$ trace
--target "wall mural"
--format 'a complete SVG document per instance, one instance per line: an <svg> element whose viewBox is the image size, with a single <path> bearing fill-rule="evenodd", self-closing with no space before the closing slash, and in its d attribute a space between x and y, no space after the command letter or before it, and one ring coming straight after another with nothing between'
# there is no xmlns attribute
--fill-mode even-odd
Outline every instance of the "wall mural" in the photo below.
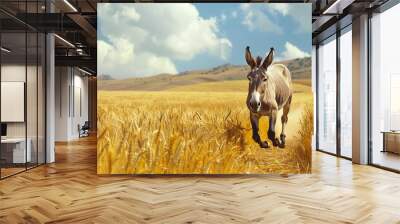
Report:
<svg viewBox="0 0 400 224"><path fill-rule="evenodd" d="M97 174L262 174L273 173L294 174L311 172L311 144L313 132L313 100L311 84L311 4L233 3L166 4L148 3L105 3L98 5L98 117Z"/></svg>

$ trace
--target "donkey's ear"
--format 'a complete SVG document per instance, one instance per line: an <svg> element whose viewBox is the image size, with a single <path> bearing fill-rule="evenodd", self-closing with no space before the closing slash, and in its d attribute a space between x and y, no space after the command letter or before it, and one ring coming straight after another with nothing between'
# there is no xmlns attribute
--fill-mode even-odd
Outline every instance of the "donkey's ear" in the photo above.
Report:
<svg viewBox="0 0 400 224"><path fill-rule="evenodd" d="M245 58L248 65L252 68L256 67L257 65L256 61L254 59L251 54L249 46L247 46L245 52Z"/></svg>
<svg viewBox="0 0 400 224"><path fill-rule="evenodd" d="M267 57L266 55L266 57L262 63L262 67L265 69L267 69L268 66L271 65L272 61L273 63L274 48L271 48L269 53Z"/></svg>

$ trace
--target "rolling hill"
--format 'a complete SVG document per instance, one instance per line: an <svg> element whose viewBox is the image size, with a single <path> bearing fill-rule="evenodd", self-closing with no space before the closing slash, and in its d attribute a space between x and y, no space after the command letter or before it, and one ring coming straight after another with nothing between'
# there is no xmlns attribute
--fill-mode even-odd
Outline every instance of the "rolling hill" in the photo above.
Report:
<svg viewBox="0 0 400 224"><path fill-rule="evenodd" d="M150 91L158 91L177 88L182 86L198 84L210 82L214 82L236 80L244 80L249 69L248 65L234 65L226 64L207 70L186 71L177 75L165 74L159 74L154 76L138 78L133 78L120 80L116 80L109 76L99 76L98 83L98 90L127 90ZM311 79L311 58L307 58L295 59L287 61L277 62L287 65L292 74L292 80L297 81L306 82Z"/></svg>

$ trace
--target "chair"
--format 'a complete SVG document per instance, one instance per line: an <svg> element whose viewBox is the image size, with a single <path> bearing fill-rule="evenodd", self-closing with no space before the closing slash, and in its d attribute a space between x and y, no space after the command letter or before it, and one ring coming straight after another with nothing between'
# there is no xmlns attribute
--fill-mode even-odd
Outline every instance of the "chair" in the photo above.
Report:
<svg viewBox="0 0 400 224"><path fill-rule="evenodd" d="M78 125L79 137L79 138L84 137L90 136L89 135L90 124L89 121L85 121L85 122L80 128L80 125Z"/></svg>

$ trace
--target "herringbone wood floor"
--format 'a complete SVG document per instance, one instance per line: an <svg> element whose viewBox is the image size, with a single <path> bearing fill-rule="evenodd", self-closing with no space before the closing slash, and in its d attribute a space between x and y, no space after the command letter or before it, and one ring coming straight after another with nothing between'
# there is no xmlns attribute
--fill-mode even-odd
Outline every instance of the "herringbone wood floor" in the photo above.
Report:
<svg viewBox="0 0 400 224"><path fill-rule="evenodd" d="M112 176L102 177L96 175L96 146L94 137L77 142L57 145L57 163L40 167L10 178L0 181L0 223L173 223L382 223L400 223L400 175L371 167L354 165L348 161L320 153L315 153L313 159L313 175L295 175L287 177L277 175L241 176L186 176L182 177L164 176L150 177L140 176Z"/></svg>

